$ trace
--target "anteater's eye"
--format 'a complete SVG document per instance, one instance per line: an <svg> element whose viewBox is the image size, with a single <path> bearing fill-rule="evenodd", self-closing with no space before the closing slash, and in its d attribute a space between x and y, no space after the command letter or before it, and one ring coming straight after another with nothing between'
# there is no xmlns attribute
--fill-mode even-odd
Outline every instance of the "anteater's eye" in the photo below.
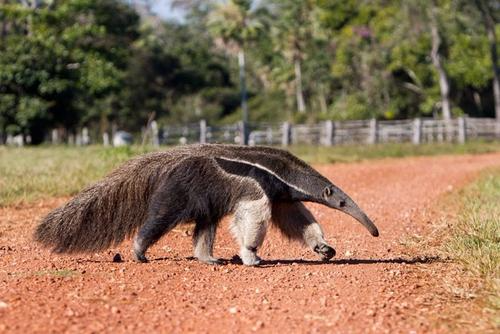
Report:
<svg viewBox="0 0 500 334"><path fill-rule="evenodd" d="M326 187L325 189L324 187L323 193L323 197L326 198L330 197L332 195L332 191L330 187Z"/></svg>

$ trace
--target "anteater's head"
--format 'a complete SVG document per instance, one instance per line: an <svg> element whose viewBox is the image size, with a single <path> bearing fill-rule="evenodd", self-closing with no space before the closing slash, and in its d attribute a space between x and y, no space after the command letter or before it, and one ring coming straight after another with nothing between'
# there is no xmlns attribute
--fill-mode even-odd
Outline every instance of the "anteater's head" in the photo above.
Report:
<svg viewBox="0 0 500 334"><path fill-rule="evenodd" d="M377 228L374 224L362 210L358 206L352 199L339 188L332 184L329 184L323 188L320 202L325 205L338 210L347 214L359 221L362 225L366 227L371 234L376 237L380 235Z"/></svg>

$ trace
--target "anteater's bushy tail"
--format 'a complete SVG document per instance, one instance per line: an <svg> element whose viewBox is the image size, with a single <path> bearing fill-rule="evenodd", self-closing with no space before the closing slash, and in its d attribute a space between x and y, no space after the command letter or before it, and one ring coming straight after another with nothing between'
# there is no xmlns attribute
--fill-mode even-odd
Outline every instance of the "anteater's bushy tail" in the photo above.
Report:
<svg viewBox="0 0 500 334"><path fill-rule="evenodd" d="M159 182L168 168L169 160L165 153L155 153L131 160L117 169L101 181L85 189L66 204L49 213L41 222L37 228L34 235L35 240L59 253L68 253L103 250L119 243L132 234L143 224L146 218L149 201Z"/></svg>

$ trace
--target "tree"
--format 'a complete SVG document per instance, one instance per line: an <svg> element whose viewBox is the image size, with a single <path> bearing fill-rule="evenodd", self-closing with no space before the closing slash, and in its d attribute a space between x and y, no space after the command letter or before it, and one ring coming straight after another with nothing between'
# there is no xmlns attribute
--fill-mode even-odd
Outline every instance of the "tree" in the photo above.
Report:
<svg viewBox="0 0 500 334"><path fill-rule="evenodd" d="M48 1L36 1L36 8L27 7L21 4L6 4L0 6L0 14L8 23L8 30L4 36L4 42L0 47L0 93L3 100L8 100L7 106L0 109L0 117L4 132L30 135L34 144L41 142L50 127L60 127L72 131L83 122L101 118L109 111L110 101L121 85L122 74L128 58L127 44L135 38L138 18L134 11L118 1L108 0L98 2L87 0L73 0L64 2Z"/></svg>
<svg viewBox="0 0 500 334"><path fill-rule="evenodd" d="M441 105L442 115L445 120L450 120L451 116L450 97L449 99L450 86L448 76L442 62L442 56L440 50L442 43L438 23L438 10L436 1L432 0L428 4L428 12L429 24L431 32L432 47L431 52L431 56L432 62L436 69L439 76L439 84L441 95Z"/></svg>
<svg viewBox="0 0 500 334"><path fill-rule="evenodd" d="M219 38L219 44L225 48L229 53L236 54L238 59L240 78L242 115L244 126L248 121L247 93L246 90L245 53L251 41L255 40L265 27L259 19L260 11L252 10L252 1L248 0L231 0L224 3L216 3L215 7L209 15L207 24L210 30L216 38ZM248 144L248 133L244 129L243 140L244 144Z"/></svg>
<svg viewBox="0 0 500 334"><path fill-rule="evenodd" d="M157 118L166 122L183 123L199 120L203 118L214 121L223 116L225 103L224 96L233 94L233 86L226 63L221 55L212 52L213 46L210 38L194 27L168 23L163 23L155 28L149 27L143 27L141 36L134 46L133 53L126 74L126 78L121 101L120 111L116 118L119 124L131 130L139 130L146 122L151 112L155 112Z"/></svg>
<svg viewBox="0 0 500 334"><path fill-rule="evenodd" d="M474 3L481 13L490 46L490 52L493 74L493 87L496 119L500 122L500 69L498 63L497 43L496 28L497 18L498 10L498 3L493 4L487 0L474 0ZM497 13L492 9L496 7L497 9Z"/></svg>
<svg viewBox="0 0 500 334"><path fill-rule="evenodd" d="M278 8L278 18L276 26L275 42L277 49L283 53L284 57L290 61L293 65L294 72L295 90L297 110L301 113L305 113L306 107L304 96L302 69L302 63L304 60L307 44L312 40L312 25L314 10L313 12L314 1L306 0L308 1L284 1L279 3Z"/></svg>

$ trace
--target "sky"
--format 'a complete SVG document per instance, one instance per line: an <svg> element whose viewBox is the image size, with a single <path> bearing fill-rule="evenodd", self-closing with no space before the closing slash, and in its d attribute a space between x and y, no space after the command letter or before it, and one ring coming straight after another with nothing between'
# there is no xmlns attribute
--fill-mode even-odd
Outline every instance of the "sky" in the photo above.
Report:
<svg viewBox="0 0 500 334"><path fill-rule="evenodd" d="M156 13L162 18L170 20L174 20L179 21L183 19L184 13L182 10L176 9L172 9L171 6L171 0L155 0L153 1L152 2L152 10Z"/></svg>

